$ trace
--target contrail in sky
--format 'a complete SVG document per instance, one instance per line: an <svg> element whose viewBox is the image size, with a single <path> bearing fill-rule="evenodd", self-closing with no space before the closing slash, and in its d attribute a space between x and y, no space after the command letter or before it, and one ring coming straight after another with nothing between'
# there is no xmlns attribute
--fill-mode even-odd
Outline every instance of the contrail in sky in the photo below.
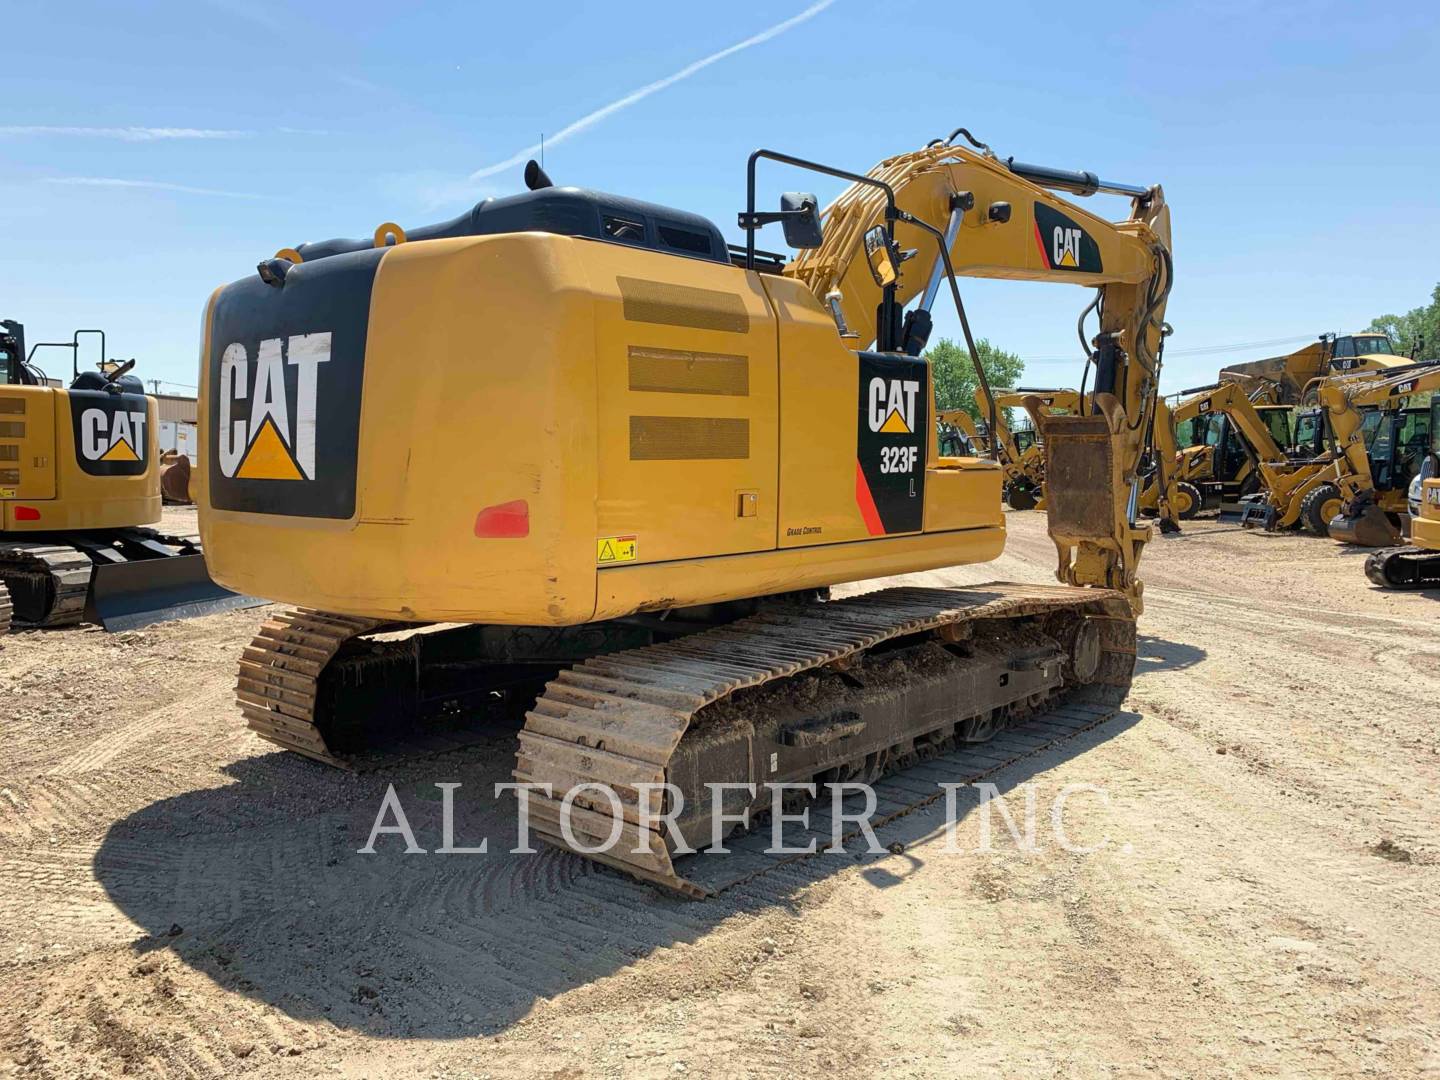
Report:
<svg viewBox="0 0 1440 1080"><path fill-rule="evenodd" d="M32 125L0 125L0 137L29 136L64 136L115 139L130 142L143 142L191 139L232 139L249 137L253 132L235 130L132 126L114 127Z"/></svg>
<svg viewBox="0 0 1440 1080"><path fill-rule="evenodd" d="M70 186L85 186L157 190L191 194L246 199L260 199L260 195L193 186L154 180L136 180L106 177L67 176L45 178L48 183Z"/></svg>
<svg viewBox="0 0 1440 1080"><path fill-rule="evenodd" d="M820 0L800 13L733 45L700 59L661 79L646 85L580 118L546 139L545 146L553 146L592 127L606 118L668 87L725 58L770 40L811 19L832 5L837 0ZM475 171L468 176L471 181L483 179L524 162L540 151L542 145L538 143L521 150L506 159Z"/></svg>

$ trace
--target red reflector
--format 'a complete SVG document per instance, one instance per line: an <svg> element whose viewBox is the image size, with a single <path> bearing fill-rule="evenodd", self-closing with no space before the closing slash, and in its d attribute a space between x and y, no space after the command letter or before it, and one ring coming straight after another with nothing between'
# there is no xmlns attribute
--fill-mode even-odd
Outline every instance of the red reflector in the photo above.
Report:
<svg viewBox="0 0 1440 1080"><path fill-rule="evenodd" d="M474 536L484 538L516 538L529 536L528 502L522 499L499 504L482 509L477 515L474 527Z"/></svg>
<svg viewBox="0 0 1440 1080"><path fill-rule="evenodd" d="M14 517L16 521L38 521L41 517L40 511L36 508L25 506L16 506L14 509Z"/></svg>

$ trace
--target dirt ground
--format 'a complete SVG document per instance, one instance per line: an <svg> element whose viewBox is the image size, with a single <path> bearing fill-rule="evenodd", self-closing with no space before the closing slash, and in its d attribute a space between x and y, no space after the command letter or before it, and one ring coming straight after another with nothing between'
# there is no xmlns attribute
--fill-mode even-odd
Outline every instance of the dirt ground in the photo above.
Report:
<svg viewBox="0 0 1440 1080"><path fill-rule="evenodd" d="M901 854L817 857L700 904L666 898L566 854L405 855L396 836L359 856L387 783L394 783L423 847L440 845L437 782L456 781L456 844L506 846L514 811L480 794L507 774L512 732L497 730L482 750L355 777L271 749L245 731L230 700L235 661L266 609L236 612L114 636L88 629L11 636L0 659L0 1076L513 1077L887 1075L1440 1076L1440 595L1377 593L1362 579L1361 554L1312 538L1248 534L1197 522L1147 553L1139 667L1126 713L1071 743L1008 769L1000 782L1016 812L1032 782L1045 826L1035 850L1022 850L998 825L993 851L978 851L978 814L961 821L958 852L946 852L938 810L893 825ZM1038 513L1016 513L1001 561L907 578L937 584L1050 580L1054 555ZM1072 842L1103 845L1091 855L1063 850L1045 825L1057 792L1077 782L1104 789L1071 797L1063 818Z"/></svg>

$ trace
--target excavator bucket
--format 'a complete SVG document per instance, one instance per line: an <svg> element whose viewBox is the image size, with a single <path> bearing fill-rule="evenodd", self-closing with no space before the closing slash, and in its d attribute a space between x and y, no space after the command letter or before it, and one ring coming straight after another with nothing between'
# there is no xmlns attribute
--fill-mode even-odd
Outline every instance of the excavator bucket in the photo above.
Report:
<svg viewBox="0 0 1440 1080"><path fill-rule="evenodd" d="M86 619L112 632L130 630L165 620L188 618L232 609L258 606L266 601L234 593L218 585L210 578L202 554L191 554L96 564L86 605Z"/></svg>
<svg viewBox="0 0 1440 1080"><path fill-rule="evenodd" d="M161 461L160 476L162 495L165 502L177 504L190 504L194 501L189 493L192 471L189 459L183 455L166 455Z"/></svg>
<svg viewBox="0 0 1440 1080"><path fill-rule="evenodd" d="M1397 545L1401 539L1399 531L1391 522L1387 514L1372 502L1367 502L1362 506L1344 509L1329 521L1329 537L1345 543L1367 547L1388 547Z"/></svg>

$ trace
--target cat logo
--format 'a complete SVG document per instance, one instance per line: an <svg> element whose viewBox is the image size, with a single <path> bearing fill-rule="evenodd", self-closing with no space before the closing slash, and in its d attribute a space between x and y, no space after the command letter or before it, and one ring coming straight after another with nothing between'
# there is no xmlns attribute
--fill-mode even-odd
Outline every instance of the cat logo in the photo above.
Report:
<svg viewBox="0 0 1440 1080"><path fill-rule="evenodd" d="M146 413L144 409L110 411L99 407L89 407L80 412L80 451L85 460L90 462L133 463L143 462L146 443L145 439Z"/></svg>
<svg viewBox="0 0 1440 1080"><path fill-rule="evenodd" d="M1079 228L1066 228L1058 226L1053 229L1052 257L1051 261L1053 266L1061 266L1069 268L1078 268L1080 240L1083 234Z"/></svg>
<svg viewBox="0 0 1440 1080"><path fill-rule="evenodd" d="M312 481L316 479L317 396L320 365L330 362L331 336L329 331L261 340L253 360L245 346L237 342L226 346L219 365L219 466L224 477L245 480L286 481ZM248 417L237 417L237 403L249 401Z"/></svg>
<svg viewBox="0 0 1440 1080"><path fill-rule="evenodd" d="M1197 412L1201 414L1208 413L1212 407L1212 403L1209 401L1203 401L1198 404Z"/></svg>
<svg viewBox="0 0 1440 1080"><path fill-rule="evenodd" d="M1418 379L1409 379L1392 387L1390 394L1391 397L1407 395L1415 391L1418 384Z"/></svg>
<svg viewBox="0 0 1440 1080"><path fill-rule="evenodd" d="M1034 233L1036 244L1046 269L1096 273L1104 272L1098 244L1079 223L1047 204L1036 202L1034 206Z"/></svg>
<svg viewBox="0 0 1440 1080"><path fill-rule="evenodd" d="M912 434L916 428L916 403L920 389L920 381L905 379L888 379L877 377L870 380L868 392L869 409L868 414L869 427L872 432L883 434L905 435Z"/></svg>
<svg viewBox="0 0 1440 1080"><path fill-rule="evenodd" d="M86 475L101 477L135 477L145 474L150 453L149 404L147 398L140 394L100 391L72 390L68 392L76 463Z"/></svg>

